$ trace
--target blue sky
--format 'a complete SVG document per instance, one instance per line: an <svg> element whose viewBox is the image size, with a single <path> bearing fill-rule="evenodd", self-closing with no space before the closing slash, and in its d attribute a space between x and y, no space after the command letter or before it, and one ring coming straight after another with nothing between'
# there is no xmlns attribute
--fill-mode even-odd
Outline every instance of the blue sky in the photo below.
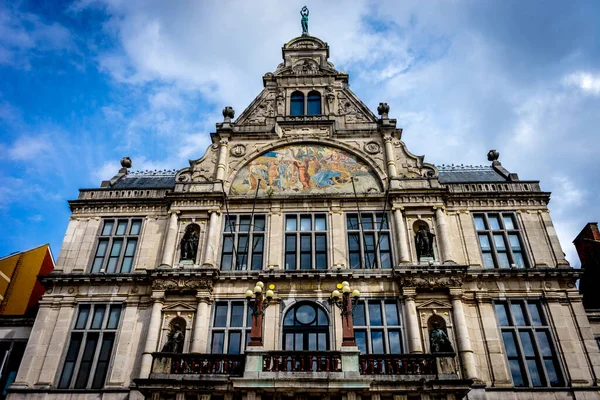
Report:
<svg viewBox="0 0 600 400"><path fill-rule="evenodd" d="M299 11L305 2L183 1L84 0L75 2L35 1L6 2L0 6L0 184L0 256L49 242L56 257L70 216L67 200L76 198L80 187L95 187L118 172L121 157L131 156L134 170L182 168L203 154L223 106L232 105L238 115L262 89L262 74L274 70L280 61L282 44L301 33ZM350 74L351 87L373 111L381 100L389 103L392 116L404 130L403 138L409 149L434 164L487 164L486 151L497 148L504 166L524 179L540 180L543 191L553 191L550 211L570 262L579 265L571 241L586 223L600 218L600 135L600 3L593 1L356 1L350 2L310 1L309 32L330 43L332 63Z"/></svg>

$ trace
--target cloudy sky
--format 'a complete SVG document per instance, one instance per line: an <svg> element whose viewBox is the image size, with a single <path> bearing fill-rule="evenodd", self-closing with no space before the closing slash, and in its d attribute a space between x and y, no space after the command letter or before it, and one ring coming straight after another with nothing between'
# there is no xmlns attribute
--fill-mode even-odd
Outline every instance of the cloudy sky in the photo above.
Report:
<svg viewBox="0 0 600 400"><path fill-rule="evenodd" d="M180 168L203 154L223 106L231 105L239 114L262 89L262 74L274 70L281 58L281 45L301 33L299 11L305 1L182 1L84 0L76 2L40 1L3 2L0 6L0 153L0 256L49 242L56 257L69 219L68 199L76 199L80 187L95 187L118 172L120 159L127 154L133 159L133 170ZM410 150L434 164L487 164L486 151L497 148L504 166L524 179L541 180L542 190L553 192L550 209L565 251L573 266L579 264L571 242L586 222L600 220L600 135L600 3L579 1L395 0L340 2L310 1L310 33L330 43L332 63L350 74L351 87L373 111L381 100L392 106L390 114L404 130L403 138Z"/></svg>

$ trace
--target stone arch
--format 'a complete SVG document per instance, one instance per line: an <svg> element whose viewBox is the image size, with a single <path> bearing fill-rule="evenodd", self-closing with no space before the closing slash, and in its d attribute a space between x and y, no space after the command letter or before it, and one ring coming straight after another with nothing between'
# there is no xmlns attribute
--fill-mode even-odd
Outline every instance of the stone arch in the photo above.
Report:
<svg viewBox="0 0 600 400"><path fill-rule="evenodd" d="M230 167L229 173L225 190L232 195L254 194L257 187L250 182L250 189L242 192L237 187L240 183L235 181L240 178L240 173L250 174L244 170L249 168L254 162L271 153L282 151L294 147L320 147L332 151L338 151L341 156L350 156L356 164L363 168L362 175L370 175L373 179L365 182L362 186L356 188L359 193L381 193L386 185L387 176L382 168L369 156L346 144L329 139L309 139L303 138L295 139L287 138L246 154L237 164ZM347 190L317 190L311 193L304 190L295 191L304 195L316 194L320 195L330 193L352 193L351 182L347 173L340 178L330 178L329 183L334 182L344 183L344 177L349 184ZM263 169L261 173L264 178L260 188L266 193L267 188L264 182L268 182L268 171ZM291 190L288 194L295 194ZM356 177L360 180L360 176Z"/></svg>

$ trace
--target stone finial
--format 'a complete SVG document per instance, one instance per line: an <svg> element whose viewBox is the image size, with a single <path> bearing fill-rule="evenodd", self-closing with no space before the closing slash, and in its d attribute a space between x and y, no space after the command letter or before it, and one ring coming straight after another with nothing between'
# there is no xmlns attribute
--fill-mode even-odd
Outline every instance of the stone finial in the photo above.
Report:
<svg viewBox="0 0 600 400"><path fill-rule="evenodd" d="M234 117L235 113L234 109L230 106L226 106L223 110L222 113L224 118L224 122L229 123Z"/></svg>
<svg viewBox="0 0 600 400"><path fill-rule="evenodd" d="M125 168L131 168L132 166L132 162L131 158L126 156L127 157L123 157L120 162L122 167Z"/></svg>
<svg viewBox="0 0 600 400"><path fill-rule="evenodd" d="M490 150L487 155L488 161L497 161L499 157L499 152L495 150Z"/></svg>
<svg viewBox="0 0 600 400"><path fill-rule="evenodd" d="M377 108L378 113L381 117L383 119L387 119L390 108L388 104L386 103L379 103L379 105Z"/></svg>

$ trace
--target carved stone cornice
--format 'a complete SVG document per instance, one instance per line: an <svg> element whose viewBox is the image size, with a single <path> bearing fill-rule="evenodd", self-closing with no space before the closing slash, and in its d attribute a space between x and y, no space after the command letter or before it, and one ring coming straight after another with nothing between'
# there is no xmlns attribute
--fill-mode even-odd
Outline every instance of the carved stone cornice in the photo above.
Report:
<svg viewBox="0 0 600 400"><path fill-rule="evenodd" d="M152 290L175 291L190 291L205 290L212 293L214 284L213 280L208 278L201 279L171 278L159 278L152 281Z"/></svg>
<svg viewBox="0 0 600 400"><path fill-rule="evenodd" d="M79 273L54 273L38 277L41 283L46 286L51 286L77 284L103 284L126 283L148 283L149 279L146 273L114 274L101 274Z"/></svg>
<svg viewBox="0 0 600 400"><path fill-rule="evenodd" d="M480 280L478 281L515 279L547 279L574 280L579 279L582 274L582 270L569 267L565 268L558 268L549 267L545 268L529 268L493 269L473 268L466 270L465 280L471 281Z"/></svg>
<svg viewBox="0 0 600 400"><path fill-rule="evenodd" d="M442 288L459 287L463 285L463 281L462 277L458 276L453 277L449 277L430 275L425 275L423 276L414 277L412 276L402 276L398 278L399 285L402 287L431 288Z"/></svg>

